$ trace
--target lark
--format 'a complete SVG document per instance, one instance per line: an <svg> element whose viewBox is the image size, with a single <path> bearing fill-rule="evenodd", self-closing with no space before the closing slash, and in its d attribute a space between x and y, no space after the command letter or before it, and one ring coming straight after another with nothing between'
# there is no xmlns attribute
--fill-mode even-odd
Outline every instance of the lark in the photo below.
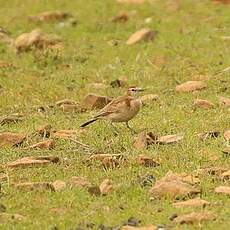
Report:
<svg viewBox="0 0 230 230"><path fill-rule="evenodd" d="M80 127L84 127L96 121L101 119L110 121L112 124L115 123L122 122L126 123L127 128L128 128L133 131L134 130L130 127L128 122L136 116L140 110L142 106L142 101L138 98L139 92L143 91L144 89L136 87L129 87L125 96L120 96L114 99L102 109L91 119L81 125Z"/></svg>

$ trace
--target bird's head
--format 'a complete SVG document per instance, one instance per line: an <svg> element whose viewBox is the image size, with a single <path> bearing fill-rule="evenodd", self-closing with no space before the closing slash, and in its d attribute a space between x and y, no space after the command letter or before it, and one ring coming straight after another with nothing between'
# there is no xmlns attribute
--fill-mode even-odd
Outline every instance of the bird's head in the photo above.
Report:
<svg viewBox="0 0 230 230"><path fill-rule="evenodd" d="M144 91L144 89L139 87L133 86L132 86L128 88L127 93L129 96L137 96L139 93L140 92Z"/></svg>

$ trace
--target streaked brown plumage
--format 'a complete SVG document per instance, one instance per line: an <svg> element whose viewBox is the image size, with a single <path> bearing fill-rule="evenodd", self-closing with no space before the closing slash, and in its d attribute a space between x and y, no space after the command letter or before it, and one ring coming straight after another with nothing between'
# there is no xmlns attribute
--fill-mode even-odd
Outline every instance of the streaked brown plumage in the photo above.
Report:
<svg viewBox="0 0 230 230"><path fill-rule="evenodd" d="M90 120L81 125L81 127L84 127L98 120L99 119L104 119L108 120L112 122L126 122L127 127L130 128L128 124L128 120L129 121L136 116L140 109L142 105L142 104L141 100L136 97L137 93L141 91L143 91L143 89L135 87L130 87L127 92L127 95L118 97L113 100L108 104L97 114Z"/></svg>

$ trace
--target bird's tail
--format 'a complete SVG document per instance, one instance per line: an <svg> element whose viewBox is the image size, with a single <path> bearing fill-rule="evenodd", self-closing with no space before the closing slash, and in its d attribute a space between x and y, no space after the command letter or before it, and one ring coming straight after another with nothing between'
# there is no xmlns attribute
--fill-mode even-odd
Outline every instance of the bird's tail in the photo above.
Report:
<svg viewBox="0 0 230 230"><path fill-rule="evenodd" d="M85 127L90 124L98 120L98 118L94 118L84 123L80 126L81 128Z"/></svg>

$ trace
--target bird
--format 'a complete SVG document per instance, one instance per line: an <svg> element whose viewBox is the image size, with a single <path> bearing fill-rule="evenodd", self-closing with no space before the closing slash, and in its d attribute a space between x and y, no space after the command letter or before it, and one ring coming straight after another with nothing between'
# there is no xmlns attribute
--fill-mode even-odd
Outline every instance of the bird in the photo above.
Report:
<svg viewBox="0 0 230 230"><path fill-rule="evenodd" d="M128 122L136 116L140 110L142 106L142 101L138 98L139 92L145 91L143 90L145 89L133 86L128 88L126 95L122 96L120 96L114 99L108 104L103 108L94 116L89 120L84 123L80 126L81 128L85 127L94 122L102 119L110 121L113 126L113 123L121 122L125 122L127 127L128 128L133 131L134 130L130 127Z"/></svg>

